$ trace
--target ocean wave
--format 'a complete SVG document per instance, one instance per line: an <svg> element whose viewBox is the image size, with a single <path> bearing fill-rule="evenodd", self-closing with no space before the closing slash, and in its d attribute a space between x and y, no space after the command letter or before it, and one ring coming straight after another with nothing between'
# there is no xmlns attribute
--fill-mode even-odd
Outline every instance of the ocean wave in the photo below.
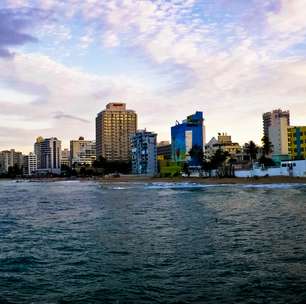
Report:
<svg viewBox="0 0 306 304"><path fill-rule="evenodd" d="M281 183L279 184L254 184L240 185L244 188L248 188L263 189L290 189L301 188L306 187L306 184L294 183Z"/></svg>

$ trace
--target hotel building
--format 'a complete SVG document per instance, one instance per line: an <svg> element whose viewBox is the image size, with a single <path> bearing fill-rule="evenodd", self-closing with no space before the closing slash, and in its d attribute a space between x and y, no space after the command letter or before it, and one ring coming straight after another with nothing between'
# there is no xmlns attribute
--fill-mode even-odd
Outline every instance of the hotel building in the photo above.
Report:
<svg viewBox="0 0 306 304"><path fill-rule="evenodd" d="M291 126L289 127L288 128L288 145L289 155L292 160L306 159L306 126Z"/></svg>
<svg viewBox="0 0 306 304"><path fill-rule="evenodd" d="M137 129L137 114L132 110L126 110L126 103L110 103L106 105L106 109L99 113L96 118L96 154L97 158L101 156L108 160L119 161L128 161L131 157L131 140Z"/></svg>

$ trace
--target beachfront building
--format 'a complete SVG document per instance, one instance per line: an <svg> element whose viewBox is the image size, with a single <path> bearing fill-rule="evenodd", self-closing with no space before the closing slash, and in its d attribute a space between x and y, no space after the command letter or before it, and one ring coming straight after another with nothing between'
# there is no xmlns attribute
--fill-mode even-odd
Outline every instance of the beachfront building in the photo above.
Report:
<svg viewBox="0 0 306 304"><path fill-rule="evenodd" d="M18 166L16 167L19 169L21 169L23 164L23 156L21 152L18 152L13 149L9 149L11 150L5 150L0 152L0 172L1 174L5 174L8 173L10 167Z"/></svg>
<svg viewBox="0 0 306 304"><path fill-rule="evenodd" d="M70 143L70 155L71 165L74 166L78 165L82 166L83 165L87 165L92 166L93 163L96 159L96 145L95 141L91 140L85 140L84 137L79 137L79 139L77 140L71 140Z"/></svg>
<svg viewBox="0 0 306 304"><path fill-rule="evenodd" d="M47 138L38 137L34 146L34 150L37 157L37 172L41 174L49 174L47 173L56 174L61 174L61 141L55 137Z"/></svg>
<svg viewBox="0 0 306 304"><path fill-rule="evenodd" d="M157 133L149 132L145 130L138 130L132 138L132 174L143 175L154 176L157 172Z"/></svg>
<svg viewBox="0 0 306 304"><path fill-rule="evenodd" d="M131 138L136 133L137 127L137 115L135 111L126 109L126 103L110 103L106 105L106 109L97 114L96 121L96 156L106 158L107 160L120 161L128 161L131 156Z"/></svg>
<svg viewBox="0 0 306 304"><path fill-rule="evenodd" d="M306 126L292 126L288 127L288 148L290 159L294 160L305 159L306 159Z"/></svg>
<svg viewBox="0 0 306 304"><path fill-rule="evenodd" d="M176 162L180 162L189 161L191 164L196 165L197 160L191 157L190 157L189 153L192 148L197 148L203 151L205 144L205 132L204 121L202 112L197 111L196 113L187 117L182 123L176 122L175 126L171 126L171 134L172 156L172 160Z"/></svg>
<svg viewBox="0 0 306 304"><path fill-rule="evenodd" d="M29 154L24 156L23 159L23 174L26 176L31 176L36 174L37 172L37 157L34 153L30 152Z"/></svg>

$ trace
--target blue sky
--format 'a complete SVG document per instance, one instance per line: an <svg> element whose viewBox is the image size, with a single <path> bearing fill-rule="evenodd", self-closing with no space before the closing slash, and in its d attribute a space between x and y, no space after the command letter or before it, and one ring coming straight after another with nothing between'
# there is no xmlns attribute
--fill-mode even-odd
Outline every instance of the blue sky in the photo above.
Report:
<svg viewBox="0 0 306 304"><path fill-rule="evenodd" d="M126 102L128 107L137 111L139 118L139 127L158 132L158 140L170 139L170 125L197 110L203 111L206 119L207 140L221 132L229 132L234 140L243 143L252 139L259 143L262 135L261 113L277 108L290 109L292 123L298 125L306 124L306 1L298 0L130 0L1 0L0 7L0 149L15 148L26 152L30 151L37 136L55 136L61 139L64 147L68 147L69 140L81 136L94 139L94 122L96 114L104 108L106 103L114 101Z"/></svg>

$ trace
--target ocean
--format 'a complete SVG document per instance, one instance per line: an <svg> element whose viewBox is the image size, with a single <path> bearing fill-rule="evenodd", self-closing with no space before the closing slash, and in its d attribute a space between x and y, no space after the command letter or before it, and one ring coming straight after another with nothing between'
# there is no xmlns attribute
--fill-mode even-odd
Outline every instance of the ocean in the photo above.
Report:
<svg viewBox="0 0 306 304"><path fill-rule="evenodd" d="M193 183L117 183L103 184L99 182L83 181L29 182L0 181L0 303L166 303L306 303L306 185L291 184L259 185L204 185Z"/></svg>

